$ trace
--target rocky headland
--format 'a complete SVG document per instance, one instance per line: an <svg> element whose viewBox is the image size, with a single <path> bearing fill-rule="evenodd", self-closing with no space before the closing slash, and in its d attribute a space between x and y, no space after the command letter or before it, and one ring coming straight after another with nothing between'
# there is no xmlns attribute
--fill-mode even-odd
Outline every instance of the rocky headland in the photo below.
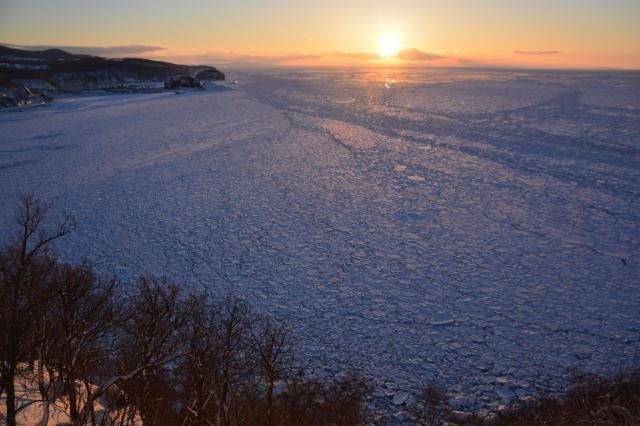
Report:
<svg viewBox="0 0 640 426"><path fill-rule="evenodd" d="M122 92L149 92L165 90L174 90L184 87L204 88L209 82L225 80L225 74L213 67L201 65L193 66L136 58L111 59L95 56L74 54L58 49L51 49L40 51L33 51L0 46L0 107L12 107L51 102L58 93L77 93L89 91Z"/></svg>

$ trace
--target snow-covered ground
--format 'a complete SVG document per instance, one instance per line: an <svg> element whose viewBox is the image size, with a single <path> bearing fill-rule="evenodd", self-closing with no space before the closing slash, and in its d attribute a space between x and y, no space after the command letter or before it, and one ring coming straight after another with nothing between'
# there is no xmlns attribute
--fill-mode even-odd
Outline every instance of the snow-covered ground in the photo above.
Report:
<svg viewBox="0 0 640 426"><path fill-rule="evenodd" d="M403 391L415 391L433 382L447 386L463 407L521 397L540 390L561 391L574 367L605 374L640 362L640 73L371 70L283 71L229 75L241 83L226 91L70 97L56 100L51 106L0 113L0 232L4 238L12 228L13 212L21 192L34 192L73 213L81 226L59 247L67 259L91 258L100 270L130 279L142 272L165 275L183 283L244 295L258 308L290 321L302 337L300 356L322 377L354 367L377 379L380 405L404 401Z"/></svg>
<svg viewBox="0 0 640 426"><path fill-rule="evenodd" d="M55 402L44 404L39 389L37 376L28 365L19 365L15 383L16 389L16 399L18 410L16 418L16 423L21 426L31 426L40 425L43 420L44 409L48 409L48 420L47 425L55 426L62 425L71 425L68 402L68 398L63 396L58 396ZM94 412L96 416L97 425L104 419L106 402L103 398L99 398L94 404ZM6 394L3 393L0 397L0 421L6 420ZM49 386L49 379L47 373L43 374L45 386ZM86 392L83 393L84 385L79 383L79 388L82 396L86 398ZM135 417L135 426L142 425L139 421L139 417ZM37 360L35 364L37 370Z"/></svg>

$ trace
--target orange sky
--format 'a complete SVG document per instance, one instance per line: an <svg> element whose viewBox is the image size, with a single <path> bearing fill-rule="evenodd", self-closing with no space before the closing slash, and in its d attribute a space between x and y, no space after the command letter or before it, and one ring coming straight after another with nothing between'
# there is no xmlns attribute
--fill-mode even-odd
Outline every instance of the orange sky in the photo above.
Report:
<svg viewBox="0 0 640 426"><path fill-rule="evenodd" d="M107 56L138 56L160 58L181 62L221 64L330 65L391 64L546 67L563 68L615 68L640 69L640 0L581 1L465 0L450 1L422 0L350 0L298 1L290 0L259 1L255 0L196 0L170 1L112 0L108 2L89 0L0 0L0 43L23 46L62 46L72 50ZM397 54L387 58L380 58L380 41L385 35L395 41Z"/></svg>

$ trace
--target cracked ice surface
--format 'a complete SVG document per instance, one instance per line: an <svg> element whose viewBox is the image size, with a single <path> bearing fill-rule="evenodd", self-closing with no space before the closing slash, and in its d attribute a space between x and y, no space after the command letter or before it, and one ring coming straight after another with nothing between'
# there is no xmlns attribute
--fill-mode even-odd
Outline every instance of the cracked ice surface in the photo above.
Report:
<svg viewBox="0 0 640 426"><path fill-rule="evenodd" d="M459 70L284 71L235 75L241 83L231 91L61 98L50 107L0 114L0 224L3 238L9 230L19 193L33 191L76 215L80 228L59 246L67 259L92 258L99 269L129 280L141 271L166 275L182 282L245 295L257 308L291 321L304 339L300 347L301 357L322 376L358 367L382 385L377 394L388 406L434 381L446 385L465 406L522 397L540 390L561 391L574 367L605 374L640 362L640 79L639 74L502 72Z"/></svg>

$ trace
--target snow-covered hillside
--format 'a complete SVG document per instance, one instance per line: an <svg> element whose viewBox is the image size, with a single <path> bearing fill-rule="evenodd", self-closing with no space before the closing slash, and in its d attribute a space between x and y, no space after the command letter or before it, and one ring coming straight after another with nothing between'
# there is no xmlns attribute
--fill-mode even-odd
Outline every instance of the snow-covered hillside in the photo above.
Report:
<svg viewBox="0 0 640 426"><path fill-rule="evenodd" d="M454 402L462 407L524 397L540 390L561 391L574 367L605 374L640 362L640 94L638 73L500 72L460 70L285 71L230 76L241 81L233 90L137 95L68 97L56 100L51 106L0 114L0 228L3 238L10 229L20 192L34 192L76 215L79 229L59 247L67 259L91 258L101 271L129 279L142 272L166 275L188 285L201 285L246 296L254 306L291 322L303 338L299 353L318 376L333 375L354 366L376 380L381 404L405 403L401 396L437 381L459 396Z"/></svg>
<svg viewBox="0 0 640 426"><path fill-rule="evenodd" d="M38 379L28 365L20 365L19 373L15 382L16 386L16 396L18 412L16 418L16 423L21 426L51 425L51 426L72 424L69 414L69 403L68 398L59 396L55 401L43 403L43 398L39 391ZM107 403L103 397L93 404L97 424L101 424L104 418L104 424L110 424L111 419L115 419L114 414L108 417L104 416ZM0 397L0 423L6 419L6 395ZM137 415L133 422L122 422L129 426L136 426L141 424ZM45 373L42 383L47 386L51 386ZM48 415L46 415L44 410L48 410Z"/></svg>

